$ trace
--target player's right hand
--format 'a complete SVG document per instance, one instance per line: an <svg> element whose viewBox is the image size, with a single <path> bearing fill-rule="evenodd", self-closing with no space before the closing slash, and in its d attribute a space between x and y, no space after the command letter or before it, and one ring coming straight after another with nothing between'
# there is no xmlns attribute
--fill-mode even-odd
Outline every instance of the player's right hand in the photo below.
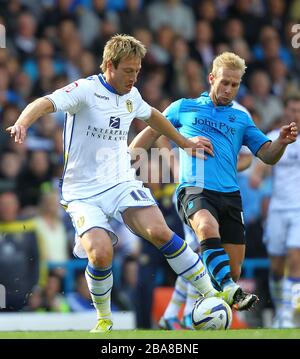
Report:
<svg viewBox="0 0 300 359"><path fill-rule="evenodd" d="M20 144L23 143L26 137L27 128L25 126L16 124L12 126L11 126L6 129L7 132L9 132L11 137L14 137L15 142L20 143Z"/></svg>

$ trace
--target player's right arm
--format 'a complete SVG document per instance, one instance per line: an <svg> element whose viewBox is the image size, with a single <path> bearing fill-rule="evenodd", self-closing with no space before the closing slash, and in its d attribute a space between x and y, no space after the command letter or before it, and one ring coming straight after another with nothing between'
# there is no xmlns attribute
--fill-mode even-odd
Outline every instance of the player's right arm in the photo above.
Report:
<svg viewBox="0 0 300 359"><path fill-rule="evenodd" d="M11 137L15 137L15 142L21 143L25 140L27 129L40 117L51 112L62 111L69 112L70 114L74 114L78 111L80 107L86 103L86 97L89 90L89 80L81 79L55 91L51 94L44 97L39 98L28 105L24 109L14 125L7 128L6 130L10 133Z"/></svg>
<svg viewBox="0 0 300 359"><path fill-rule="evenodd" d="M54 107L51 101L45 97L41 97L26 106L13 126L11 126L6 129L15 140L15 142L22 143L24 142L26 136L27 130L38 118L44 115L49 113L54 112Z"/></svg>

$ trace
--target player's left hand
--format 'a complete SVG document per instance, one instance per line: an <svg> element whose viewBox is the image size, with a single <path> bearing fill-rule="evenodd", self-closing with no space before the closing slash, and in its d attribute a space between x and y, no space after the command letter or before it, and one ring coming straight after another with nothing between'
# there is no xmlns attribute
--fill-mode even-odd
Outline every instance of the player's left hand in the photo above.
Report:
<svg viewBox="0 0 300 359"><path fill-rule="evenodd" d="M298 130L297 126L295 122L293 122L288 125L282 126L280 130L280 133L279 138L281 142L282 143L286 145L290 144L296 141L297 139L298 134Z"/></svg>
<svg viewBox="0 0 300 359"><path fill-rule="evenodd" d="M186 151L187 152L193 156L203 159L207 159L207 156L203 153L206 153L212 156L214 156L213 147L209 139L205 137L201 136L198 136L187 139L187 144L185 149Z"/></svg>

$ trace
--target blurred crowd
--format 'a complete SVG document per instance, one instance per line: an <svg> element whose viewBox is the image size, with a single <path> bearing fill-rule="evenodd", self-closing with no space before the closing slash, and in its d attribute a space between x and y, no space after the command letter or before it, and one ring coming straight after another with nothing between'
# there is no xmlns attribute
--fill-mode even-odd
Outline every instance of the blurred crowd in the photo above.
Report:
<svg viewBox="0 0 300 359"><path fill-rule="evenodd" d="M59 204L59 184L64 162L62 137L64 122L64 113L55 113L43 117L29 130L26 144L15 144L4 130L15 122L23 108L31 101L73 81L100 72L101 56L105 42L115 33L131 34L143 42L148 49L137 84L144 99L151 105L162 111L173 101L181 97L196 97L208 88L207 78L213 58L223 51L232 51L246 59L247 69L237 100L248 109L258 127L266 133L280 125L284 110L284 99L300 90L300 49L293 46L293 25L300 22L300 2L296 0L168 0L162 1L128 0L0 0L0 23L6 28L6 49L0 49L0 264L0 282L8 288L8 310L49 311L70 311L93 310L82 271L78 271L72 292L64 293L65 267L61 265L49 269L48 262L63 263L72 259L74 234L71 222ZM119 224L113 223L121 239L115 249L116 257L114 265L115 283L113 294L113 310L137 310L139 327L149 327L151 323L151 298L154 287L160 285L172 285L175 279L156 250ZM249 171L239 175L245 212L248 241L247 257L267 257L261 238L270 190L268 179L258 188L250 187ZM175 184L149 184L164 213L168 224L180 234L183 230L172 202ZM143 128L144 124L137 120L132 124L129 141Z"/></svg>

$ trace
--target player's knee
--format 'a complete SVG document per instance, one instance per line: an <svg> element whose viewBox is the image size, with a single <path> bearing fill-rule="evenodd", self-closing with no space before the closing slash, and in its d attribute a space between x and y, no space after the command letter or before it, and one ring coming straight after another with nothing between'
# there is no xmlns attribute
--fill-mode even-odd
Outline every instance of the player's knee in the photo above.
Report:
<svg viewBox="0 0 300 359"><path fill-rule="evenodd" d="M288 255L288 259L287 263L288 263L289 272L295 273L299 273L300 271L300 252L297 248L297 250L290 250Z"/></svg>
<svg viewBox="0 0 300 359"><path fill-rule="evenodd" d="M106 267L110 265L112 260L112 254L110 248L106 248L105 246L101 247L98 245L92 245L87 250L89 261L92 265L99 267Z"/></svg>
<svg viewBox="0 0 300 359"><path fill-rule="evenodd" d="M152 243L157 246L161 246L163 245L170 240L172 232L171 231L167 226L157 225L149 227L146 231L147 233L147 237L146 239L150 241Z"/></svg>
<svg viewBox="0 0 300 359"><path fill-rule="evenodd" d="M203 238L209 238L216 237L216 232L214 226L208 222L202 222L198 224L195 231L198 237Z"/></svg>
<svg viewBox="0 0 300 359"><path fill-rule="evenodd" d="M110 265L111 261L110 253L108 252L102 251L100 252L99 250L95 249L90 252L89 261L94 265L101 268L102 267L106 267Z"/></svg>

